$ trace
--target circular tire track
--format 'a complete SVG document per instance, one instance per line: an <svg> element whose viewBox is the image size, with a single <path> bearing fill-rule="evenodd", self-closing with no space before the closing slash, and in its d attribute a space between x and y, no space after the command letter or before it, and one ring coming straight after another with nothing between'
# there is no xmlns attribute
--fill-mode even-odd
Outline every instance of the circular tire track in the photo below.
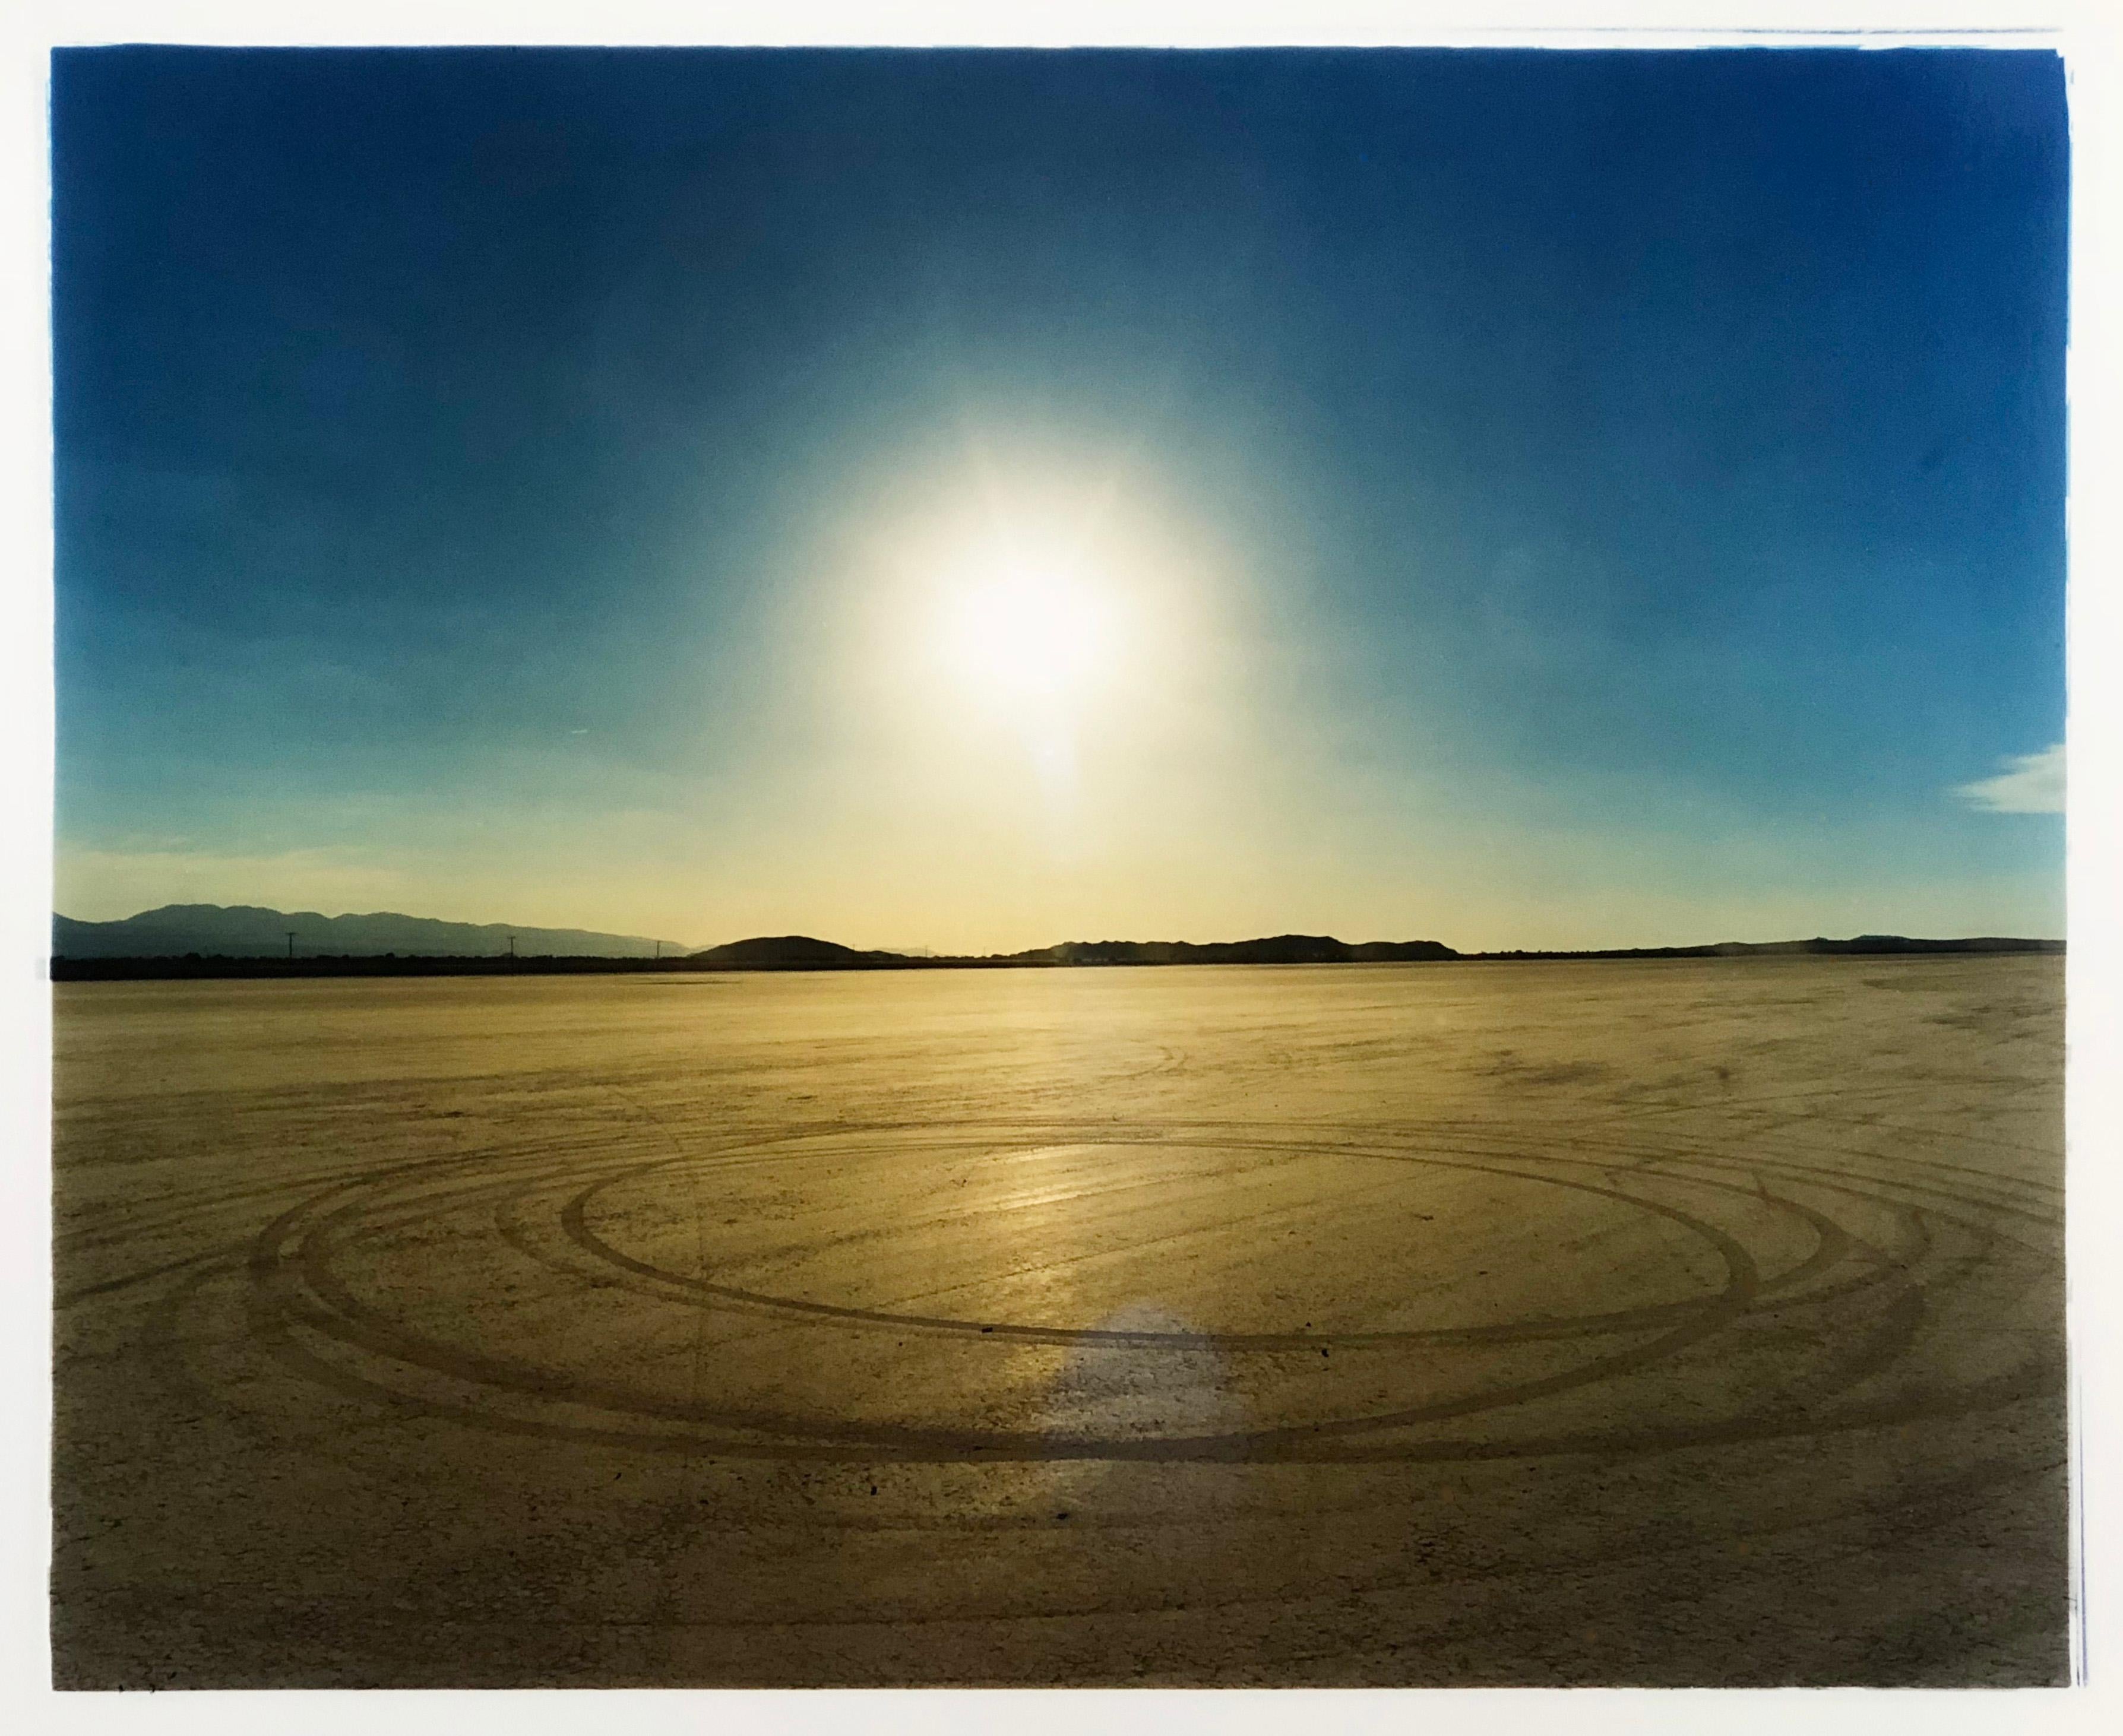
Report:
<svg viewBox="0 0 2123 1736"><path fill-rule="evenodd" d="M1985 1194L1957 1190L1941 1167L1891 1178L1824 1162L1819 1149L1751 1135L1736 1153L1623 1123L1574 1132L1556 1152L1474 1128L1277 1128L1200 1122L1074 1128L1050 1123L809 1132L763 1144L733 1139L716 1149L591 1167L545 1152L518 1164L493 1153L383 1171L332 1186L281 1215L259 1237L250 1254L251 1324L286 1362L342 1391L480 1427L668 1452L870 1462L1147 1461L1425 1462L1653 1452L1877 1427L2012 1403L2047 1392L2060 1378L2053 1357L2039 1354L1978 1378L1828 1403L1896 1363L1922 1327L1928 1295L2001 1266L2038 1279L2054 1261L2039 1242L2000 1228L1998 1214L2041 1221ZM1062 1144L1246 1151L1284 1161L1357 1161L1479 1173L1629 1206L1675 1226L1713 1254L1724 1275L1718 1287L1679 1300L1546 1317L1405 1330L1243 1332L1114 1329L828 1303L671 1270L615 1243L593 1221L609 1191L667 1176L706 1190L729 1171L790 1163L822 1143L843 1161L886 1151L907 1162ZM1206 1352L1242 1362L1342 1350L1473 1353L1539 1342L1582 1345L1588 1353L1562 1369L1499 1379L1427 1404L1338 1409L1326 1374L1315 1415L1271 1426L1148 1435L968 1426L945 1419L886 1421L836 1414L829 1400L771 1406L711 1394L693 1400L434 1330L361 1293L364 1253L410 1233L466 1231L467 1219L584 1291L625 1291L647 1310L682 1308L816 1332L911 1335L954 1347L977 1383L982 1359L1042 1345L1151 1358ZM1708 1418L1634 1415L1627 1427L1540 1426L1539 1405L1669 1364L1753 1319L1832 1308L1825 1358L1754 1403ZM1749 1246L1707 1214L1736 1198L1803 1230L1811 1251L1766 1271ZM1433 1432L1494 1411L1507 1426L1477 1434ZM1963 1244L1950 1258L1937 1245L1942 1225ZM1651 1188L1689 1199L1691 1207L1647 1196Z"/></svg>

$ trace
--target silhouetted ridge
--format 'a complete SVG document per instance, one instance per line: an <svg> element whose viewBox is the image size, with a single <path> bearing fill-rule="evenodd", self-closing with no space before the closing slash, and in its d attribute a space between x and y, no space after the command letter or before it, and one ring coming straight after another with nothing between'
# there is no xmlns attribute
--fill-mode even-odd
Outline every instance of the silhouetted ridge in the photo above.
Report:
<svg viewBox="0 0 2123 1736"><path fill-rule="evenodd" d="M67 958L227 957L287 957L292 930L296 956L476 957L506 955L512 934L518 956L650 957L660 943L652 938L499 924L475 924L381 912L327 917L316 911L286 912L266 907L172 904L112 922L85 922L54 915L54 953ZM665 939L659 944L666 954L683 952L684 948Z"/></svg>
<svg viewBox="0 0 2123 1736"><path fill-rule="evenodd" d="M2063 939L2002 937L1930 938L1874 934L1840 940L1823 938L1771 943L1722 943L1689 946L1585 950L1514 950L1466 954L1472 960L1579 960L1733 957L1785 956L1872 956L1896 954L2064 953L2067 944Z"/></svg>
<svg viewBox="0 0 2123 1736"><path fill-rule="evenodd" d="M800 970L871 968L912 965L916 962L900 955L861 951L807 935L752 938L689 953L688 963L736 969L770 970Z"/></svg>
<svg viewBox="0 0 2123 1736"><path fill-rule="evenodd" d="M1871 934L1851 938L1605 949L1462 952L1435 940L1349 943L1330 936L1287 934L1224 943L1075 941L1011 954L971 957L864 951L804 934L750 938L691 952L665 941L585 931L451 923L387 913L333 917L251 906L169 905L113 923L85 923L54 916L54 980L533 973L655 973L1242 965L1265 966L1392 962L1694 959L1790 955L2063 953L2063 939L1989 937L1937 939ZM293 957L287 952L289 930L297 937Z"/></svg>
<svg viewBox="0 0 2123 1736"><path fill-rule="evenodd" d="M1244 964L1303 964L1452 959L1460 955L1436 941L1377 942L1353 945L1331 937L1288 934L1226 943L1195 943L1179 942L1066 942L1052 947L1003 957L1008 962L1072 965Z"/></svg>
<svg viewBox="0 0 2123 1736"><path fill-rule="evenodd" d="M1198 943L1167 941L1074 941L1011 954L974 957L924 955L915 957L879 951L861 951L807 936L757 937L689 954L687 965L709 968L760 970L878 969L1239 964L1308 964L1455 959L1455 950L1433 941L1380 942L1355 945L1327 936L1283 935L1227 943Z"/></svg>
<svg viewBox="0 0 2123 1736"><path fill-rule="evenodd" d="M1827 955L1872 955L1907 952L2062 952L2065 948L2063 940L2003 937L1978 937L1949 939L1931 939L1882 934L1863 934L1845 940L1821 938L1789 942L1759 943L1722 943L1711 950L1720 956L1785 953Z"/></svg>

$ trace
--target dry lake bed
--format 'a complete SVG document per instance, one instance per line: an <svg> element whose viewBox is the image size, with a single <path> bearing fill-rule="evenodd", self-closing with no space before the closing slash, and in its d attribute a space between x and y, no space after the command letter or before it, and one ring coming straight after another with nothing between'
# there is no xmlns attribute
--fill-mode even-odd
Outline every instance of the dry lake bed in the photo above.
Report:
<svg viewBox="0 0 2123 1736"><path fill-rule="evenodd" d="M2051 957L1794 958L1663 962L88 984L57 987L54 1659L60 1686L2052 1683L2069 1671L2062 1245L2062 960Z"/></svg>

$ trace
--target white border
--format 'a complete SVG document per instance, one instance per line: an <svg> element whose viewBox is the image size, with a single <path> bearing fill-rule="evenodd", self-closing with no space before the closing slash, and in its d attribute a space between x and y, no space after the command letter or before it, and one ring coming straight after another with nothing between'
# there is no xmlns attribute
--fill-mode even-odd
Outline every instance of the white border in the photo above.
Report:
<svg viewBox="0 0 2123 1736"><path fill-rule="evenodd" d="M2085 1731L2123 1729L2123 1638L2116 1619L2117 1406L2115 1355L2123 1008L2114 888L2123 885L2116 657L2123 641L2114 498L2123 467L2115 433L2118 38L2110 7L2088 0L1902 0L1902 3L1090 3L1005 6L983 0L924 0L888 8L799 0L743 5L422 3L51 3L16 6L4 23L6 123L0 286L12 340L1 353L9 536L0 593L1 804L0 987L6 1042L0 1126L0 1375L16 1397L0 1437L0 1713L20 1729L121 1728L145 1720L223 1730L294 1720L313 1731L367 1730L377 1718L475 1731L591 1718L640 1728L934 1729L1009 1727L1033 1731L1137 1721L1175 1732L1211 1727L1483 1729L1493 1726L1787 1731L1797 1719L1832 1729ZM49 1323L47 1183L49 1017L43 970L50 897L49 466L44 95L47 50L59 43L145 42L422 44L459 43L1189 46L1404 44L1586 47L1808 44L2056 46L2068 56L2074 138L2073 428L2069 1018L2073 1377L2082 1465L2092 1479L2075 1515L2084 1544L2088 1686L2078 1691L1980 1693L1534 1692L1114 1693L515 1694L50 1696L44 1637Z"/></svg>

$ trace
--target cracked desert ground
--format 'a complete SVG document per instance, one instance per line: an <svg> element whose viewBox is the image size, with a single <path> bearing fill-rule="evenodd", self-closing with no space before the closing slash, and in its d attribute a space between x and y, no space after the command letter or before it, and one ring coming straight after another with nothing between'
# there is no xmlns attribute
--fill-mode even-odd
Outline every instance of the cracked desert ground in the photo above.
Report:
<svg viewBox="0 0 2123 1736"><path fill-rule="evenodd" d="M1672 962L60 985L57 990L54 1673L61 1686L2054 1683L2068 1673L2060 959L1807 957Z"/></svg>

